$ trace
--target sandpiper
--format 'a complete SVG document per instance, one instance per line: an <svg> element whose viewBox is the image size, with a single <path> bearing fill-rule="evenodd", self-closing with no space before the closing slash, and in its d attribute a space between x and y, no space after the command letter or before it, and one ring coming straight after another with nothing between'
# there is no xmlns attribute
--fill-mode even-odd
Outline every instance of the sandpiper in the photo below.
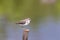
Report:
<svg viewBox="0 0 60 40"><path fill-rule="evenodd" d="M25 18L27 19L21 20L15 24L18 24L22 27L26 26L30 23L31 19L29 18Z"/></svg>

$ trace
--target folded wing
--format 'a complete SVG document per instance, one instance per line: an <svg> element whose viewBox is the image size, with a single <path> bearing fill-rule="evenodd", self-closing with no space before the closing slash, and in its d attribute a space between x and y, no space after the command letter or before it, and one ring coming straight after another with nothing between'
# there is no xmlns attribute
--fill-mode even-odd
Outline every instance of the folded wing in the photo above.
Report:
<svg viewBox="0 0 60 40"><path fill-rule="evenodd" d="M27 22L24 20L22 20L17 23L15 24L25 24Z"/></svg>

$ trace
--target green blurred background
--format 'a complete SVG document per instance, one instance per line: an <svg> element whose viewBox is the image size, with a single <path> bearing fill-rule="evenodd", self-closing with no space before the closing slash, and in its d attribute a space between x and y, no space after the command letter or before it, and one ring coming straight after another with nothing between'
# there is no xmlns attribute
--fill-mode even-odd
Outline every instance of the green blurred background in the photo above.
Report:
<svg viewBox="0 0 60 40"><path fill-rule="evenodd" d="M60 8L60 4L59 0L56 0L56 2L48 4L49 3L41 3L41 1L39 0L0 0L0 15L4 15L7 16L8 19L12 21L14 21L22 19L28 17L32 18L34 20L35 19L36 20L43 17L48 16L46 15L51 14L55 17L57 17L57 15L59 15L60 10L59 12Z"/></svg>

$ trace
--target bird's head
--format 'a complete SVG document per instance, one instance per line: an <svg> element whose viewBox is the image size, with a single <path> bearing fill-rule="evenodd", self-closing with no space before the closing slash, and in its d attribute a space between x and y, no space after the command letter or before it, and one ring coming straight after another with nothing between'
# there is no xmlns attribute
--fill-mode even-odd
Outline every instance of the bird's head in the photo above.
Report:
<svg viewBox="0 0 60 40"><path fill-rule="evenodd" d="M31 19L29 18L26 19L31 21Z"/></svg>

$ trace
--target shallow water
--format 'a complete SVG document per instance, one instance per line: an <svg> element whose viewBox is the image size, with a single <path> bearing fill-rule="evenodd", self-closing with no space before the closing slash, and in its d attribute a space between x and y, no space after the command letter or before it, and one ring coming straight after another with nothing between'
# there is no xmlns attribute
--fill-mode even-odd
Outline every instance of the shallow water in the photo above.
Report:
<svg viewBox="0 0 60 40"><path fill-rule="evenodd" d="M44 20L45 22L42 21L41 23L38 25L38 29L35 30L34 28L30 28L29 37L28 38L29 40L60 40L60 21L55 21L54 18L50 16L45 18L45 20ZM17 24L11 23L10 22L6 25L6 28L5 28L5 36L2 36L0 37L1 40L5 40L6 39L6 40L22 40L22 35L23 35L23 29L20 28L19 25L16 25ZM3 35L3 34L0 34ZM1 38L2 38L2 39Z"/></svg>

